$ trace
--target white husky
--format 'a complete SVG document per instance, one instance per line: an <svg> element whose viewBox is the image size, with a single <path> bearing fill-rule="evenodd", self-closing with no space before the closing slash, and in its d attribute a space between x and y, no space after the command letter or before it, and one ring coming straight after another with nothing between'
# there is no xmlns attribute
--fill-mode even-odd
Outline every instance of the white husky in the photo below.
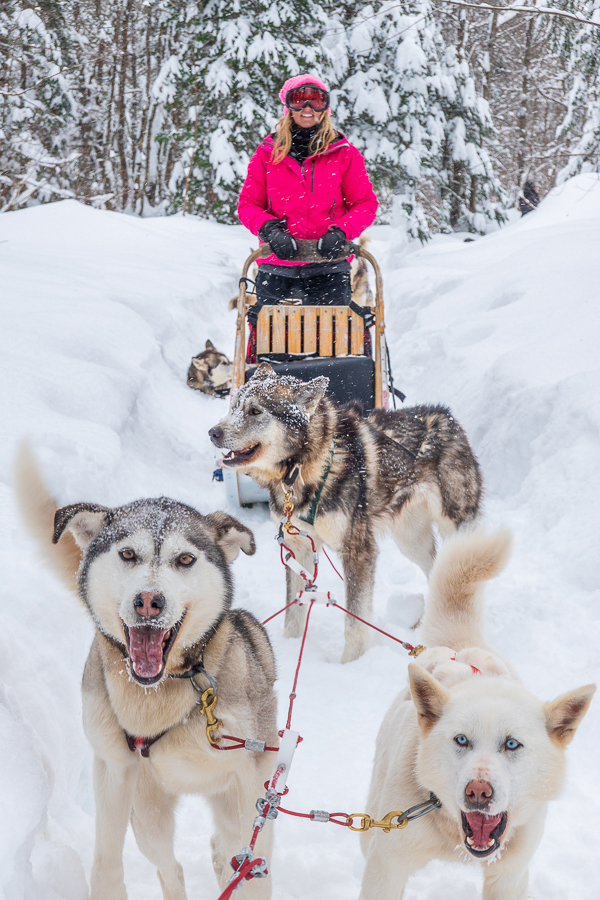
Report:
<svg viewBox="0 0 600 900"><path fill-rule="evenodd" d="M526 900L529 862L542 836L547 802L560 794L565 766L564 750L586 712L595 689L593 685L577 689L549 703L541 703L524 688L510 666L486 647L483 637L483 583L501 571L510 551L510 536L505 531L491 536L475 532L458 534L443 544L430 575L430 595L422 625L423 639L429 648L419 656L419 665L409 665L410 688L396 698L380 729L368 804L369 815L379 821L388 813L425 801L432 791L443 805L396 834L373 829L362 834L366 864L360 900L400 900L409 876L434 858L452 861L472 857L485 861L483 900Z"/></svg>

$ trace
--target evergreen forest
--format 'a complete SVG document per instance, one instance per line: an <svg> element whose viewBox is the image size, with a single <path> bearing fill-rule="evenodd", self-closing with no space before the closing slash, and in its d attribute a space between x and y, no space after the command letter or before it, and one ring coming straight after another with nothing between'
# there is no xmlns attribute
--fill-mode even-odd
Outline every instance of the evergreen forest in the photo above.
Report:
<svg viewBox="0 0 600 900"><path fill-rule="evenodd" d="M237 199L251 155L262 138L272 131L282 111L278 93L285 79L303 72L315 73L330 86L334 123L363 153L381 203L378 221L404 227L408 236L425 240L433 231L485 232L492 221L502 222L529 181L543 197L553 186L582 171L600 171L600 0L554 0L555 15L519 12L506 0L378 0L365 4L347 0L54 0L4 0L0 5L0 208L2 212L69 197L96 207L144 216L182 212L234 224Z"/></svg>

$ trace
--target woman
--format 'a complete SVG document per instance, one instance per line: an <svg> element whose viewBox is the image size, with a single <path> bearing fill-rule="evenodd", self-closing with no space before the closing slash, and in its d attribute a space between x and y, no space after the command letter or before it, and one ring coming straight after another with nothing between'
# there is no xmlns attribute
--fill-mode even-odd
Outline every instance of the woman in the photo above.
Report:
<svg viewBox="0 0 600 900"><path fill-rule="evenodd" d="M278 95L284 104L283 115L277 124L276 132L263 141L250 161L247 178L240 194L238 213L241 222L264 242L269 242L273 253L260 262L256 285L258 304L275 303L282 299L290 299L300 303L339 305L347 304L351 301L350 261L340 258L347 240L356 239L374 220L378 204L361 155L333 125L330 117L329 90L321 80L312 75L305 74L288 79ZM298 251L297 238L316 240L323 262L307 263L297 260Z"/></svg>

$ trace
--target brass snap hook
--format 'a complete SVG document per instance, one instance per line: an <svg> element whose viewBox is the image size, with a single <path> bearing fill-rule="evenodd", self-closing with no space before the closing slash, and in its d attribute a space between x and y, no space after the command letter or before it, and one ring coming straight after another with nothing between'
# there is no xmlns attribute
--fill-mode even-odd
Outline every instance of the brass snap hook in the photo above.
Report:
<svg viewBox="0 0 600 900"><path fill-rule="evenodd" d="M403 811L391 811L382 820L378 821L373 819L367 814L353 814L347 817L347 823L349 828L354 831L363 832L373 828L382 828L385 833L389 833L393 829L401 829L407 826L408 822L406 818L397 823L393 823L392 820L403 816ZM355 818L361 820L361 824L358 827L351 824Z"/></svg>
<svg viewBox="0 0 600 900"><path fill-rule="evenodd" d="M210 687L201 694L201 714L205 715L207 719L207 724L206 729L207 737L210 743L217 743L222 739L218 736L216 736L211 733L223 725L222 721L215 717L214 713L218 700L218 694L215 694L213 688Z"/></svg>

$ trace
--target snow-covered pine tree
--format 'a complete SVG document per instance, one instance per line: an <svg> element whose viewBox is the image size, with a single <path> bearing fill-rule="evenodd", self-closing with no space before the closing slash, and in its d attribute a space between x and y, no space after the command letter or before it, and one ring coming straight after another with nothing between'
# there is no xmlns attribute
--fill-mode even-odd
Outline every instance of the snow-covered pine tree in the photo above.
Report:
<svg viewBox="0 0 600 900"><path fill-rule="evenodd" d="M357 3L344 4L343 13L331 18L324 40L330 55L329 78L336 88L333 93L334 114L345 134L364 154L381 203L380 219L387 216L403 226L410 237L428 238L431 226L483 231L488 220L501 217L500 204L491 199L491 187L498 189L482 141L492 132L487 104L476 95L466 61L445 46L428 0L384 0L368 6Z"/></svg>
<svg viewBox="0 0 600 900"><path fill-rule="evenodd" d="M171 179L172 210L182 209L226 223L237 222L237 203L250 155L282 115L278 92L287 78L305 71L322 72L321 32L325 29L325 15L316 0L208 0L207 4L189 1L179 22L178 31L181 43L176 80L177 89L171 105L174 124L163 131L163 139L176 142L179 157Z"/></svg>
<svg viewBox="0 0 600 900"><path fill-rule="evenodd" d="M600 172L600 28L592 25L570 24L559 31L560 49L567 62L573 81L568 98L568 110L559 131L559 136L571 135L576 139L570 149L569 161L557 176L558 184L581 172ZM583 5L568 0L563 8L576 11L600 25L600 0L586 0Z"/></svg>
<svg viewBox="0 0 600 900"><path fill-rule="evenodd" d="M380 201L379 218L385 220L395 198L395 221L400 216L409 235L423 239L429 235L429 226L418 198L418 190L423 178L433 174L444 131L444 122L437 96L435 28L430 17L428 0L413 0L400 4L392 0L372 6L356 2L343 4L343 13L332 19L324 39L330 55L329 80L333 87L332 102L334 118L348 138L364 154L369 172Z"/></svg>
<svg viewBox="0 0 600 900"><path fill-rule="evenodd" d="M440 231L464 231L484 233L491 222L502 223L505 219L504 209L505 193L494 173L485 142L495 134L488 103L476 90L465 52L468 22L465 9L458 12L455 46L448 46L442 58L442 76L440 102L445 121L445 132L437 181L441 204L439 216Z"/></svg>
<svg viewBox="0 0 600 900"><path fill-rule="evenodd" d="M563 31L566 20L505 11L499 6L492 11L468 9L469 27L466 32L464 49L477 84L490 106L496 134L494 139L486 145L496 171L501 172L503 184L513 203L527 180L534 182L542 197L554 186L556 173L565 165L568 136L557 139L557 132L566 110L565 98L569 89L566 67L558 52L550 52L552 31ZM456 11L447 6L450 11L441 17L442 32L450 44L456 42L457 22Z"/></svg>
<svg viewBox="0 0 600 900"><path fill-rule="evenodd" d="M172 97L170 78L176 46L171 21L184 0L81 0L69 7L73 49L77 62L77 77L73 78L73 90L77 100L77 119L71 142L78 155L77 198L109 209L126 210L142 214L161 209L173 161L169 156L170 145L156 141L165 121L165 105Z"/></svg>
<svg viewBox="0 0 600 900"><path fill-rule="evenodd" d="M15 209L28 203L71 196L69 164L73 161L68 149L68 131L73 109L73 103L64 71L72 64L68 34L59 0L41 0L34 10L28 3L17 0L7 0L0 11L0 212Z"/></svg>

